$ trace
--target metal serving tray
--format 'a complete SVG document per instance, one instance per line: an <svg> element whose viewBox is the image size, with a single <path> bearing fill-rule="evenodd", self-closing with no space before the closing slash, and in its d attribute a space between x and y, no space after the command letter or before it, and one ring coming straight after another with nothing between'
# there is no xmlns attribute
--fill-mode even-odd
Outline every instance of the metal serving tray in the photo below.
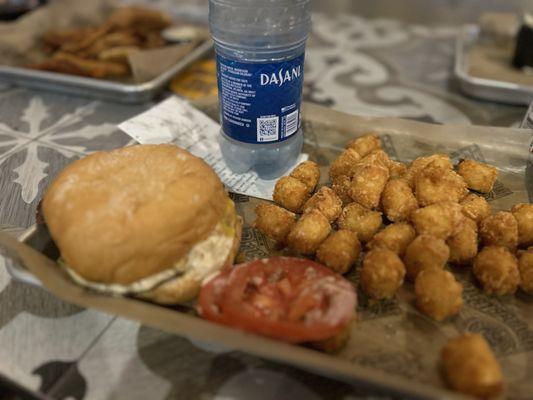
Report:
<svg viewBox="0 0 533 400"><path fill-rule="evenodd" d="M171 78L192 63L212 51L213 44L211 40L207 40L194 49L182 59L154 79L141 83L123 83L109 80L105 80L37 70L19 67L0 66L0 80L20 86L47 90L126 103L143 103L151 100L162 90Z"/></svg>
<svg viewBox="0 0 533 400"><path fill-rule="evenodd" d="M533 86L522 85L510 82L504 81L481 78L470 75L468 68L469 62L468 49L479 40L480 28L476 25L466 25L461 28L456 40L454 73L459 83L461 90L467 94L482 99L520 105L529 105L533 100Z"/></svg>

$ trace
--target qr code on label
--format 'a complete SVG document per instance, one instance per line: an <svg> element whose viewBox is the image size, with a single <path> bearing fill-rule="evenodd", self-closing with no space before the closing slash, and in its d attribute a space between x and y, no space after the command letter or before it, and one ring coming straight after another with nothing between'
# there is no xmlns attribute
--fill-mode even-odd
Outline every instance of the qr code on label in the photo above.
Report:
<svg viewBox="0 0 533 400"><path fill-rule="evenodd" d="M273 117L265 117L257 119L257 141L261 142L278 140L279 134L278 128L279 122L279 116Z"/></svg>

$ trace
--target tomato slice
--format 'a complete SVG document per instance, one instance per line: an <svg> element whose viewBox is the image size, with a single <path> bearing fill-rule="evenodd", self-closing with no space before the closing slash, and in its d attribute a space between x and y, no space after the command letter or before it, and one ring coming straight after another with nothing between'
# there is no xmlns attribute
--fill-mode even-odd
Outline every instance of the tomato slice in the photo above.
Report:
<svg viewBox="0 0 533 400"><path fill-rule="evenodd" d="M221 272L206 282L202 287L199 298L198 312L202 317L216 322L292 343L296 343L325 340L333 336L346 326L355 313L356 303L356 295L354 287L344 278L325 267L310 260L286 257L274 257L266 259L255 260Z"/></svg>

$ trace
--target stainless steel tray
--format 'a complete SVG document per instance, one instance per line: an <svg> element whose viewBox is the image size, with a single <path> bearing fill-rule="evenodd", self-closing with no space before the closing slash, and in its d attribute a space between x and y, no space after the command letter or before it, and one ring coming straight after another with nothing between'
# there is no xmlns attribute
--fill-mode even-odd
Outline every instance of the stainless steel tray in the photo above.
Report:
<svg viewBox="0 0 533 400"><path fill-rule="evenodd" d="M41 71L18 67L0 66L0 80L20 86L47 90L126 103L142 103L153 99L165 86L170 79L176 74L192 63L208 53L212 50L213 45L210 39L201 44L179 61L156 78L146 82L135 84L83 77L51 72Z"/></svg>
<svg viewBox="0 0 533 400"><path fill-rule="evenodd" d="M469 74L468 69L469 60L468 55L468 50L479 38L480 30L477 25L466 25L461 28L456 40L454 73L459 83L461 90L467 94L482 99L520 105L529 105L533 100L533 86L520 85L511 82L481 78L475 77Z"/></svg>

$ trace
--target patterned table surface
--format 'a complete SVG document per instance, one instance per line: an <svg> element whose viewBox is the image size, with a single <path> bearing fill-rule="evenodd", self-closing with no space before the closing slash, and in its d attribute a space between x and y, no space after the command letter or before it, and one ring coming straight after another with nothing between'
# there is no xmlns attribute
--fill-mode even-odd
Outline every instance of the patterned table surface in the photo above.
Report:
<svg viewBox="0 0 533 400"><path fill-rule="evenodd" d="M28 388L60 399L160 399L171 398L192 399L246 399L333 398L352 399L373 397L371 392L237 352L218 353L180 338L110 315L69 305L40 290L12 281L0 265L0 373ZM306 57L305 99L351 113L398 116L439 123L518 126L526 109L476 101L460 94L451 78L456 27L435 27L407 24L391 19L367 19L348 15L334 16L315 14L314 31ZM149 105L129 106L16 88L7 85L0 88L0 228L16 235L34 222L36 205L50 181L62 167L76 159L97 150L116 148L130 143L130 139L115 128L118 123L146 109Z"/></svg>

